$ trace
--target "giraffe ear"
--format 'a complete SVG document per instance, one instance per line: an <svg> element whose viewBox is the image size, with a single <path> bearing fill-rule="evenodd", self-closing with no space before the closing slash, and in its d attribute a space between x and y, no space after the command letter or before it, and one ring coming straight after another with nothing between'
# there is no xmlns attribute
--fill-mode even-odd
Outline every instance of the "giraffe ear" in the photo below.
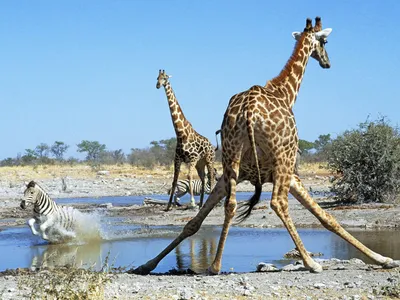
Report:
<svg viewBox="0 0 400 300"><path fill-rule="evenodd" d="M302 33L300 32L292 32L292 35L294 39L299 40L300 37Z"/></svg>
<svg viewBox="0 0 400 300"><path fill-rule="evenodd" d="M316 33L315 34L316 38L318 39L327 38L332 31L332 28L327 28L325 29L324 29Z"/></svg>
<svg viewBox="0 0 400 300"><path fill-rule="evenodd" d="M168 78L171 78L173 76L171 75L167 75Z"/></svg>

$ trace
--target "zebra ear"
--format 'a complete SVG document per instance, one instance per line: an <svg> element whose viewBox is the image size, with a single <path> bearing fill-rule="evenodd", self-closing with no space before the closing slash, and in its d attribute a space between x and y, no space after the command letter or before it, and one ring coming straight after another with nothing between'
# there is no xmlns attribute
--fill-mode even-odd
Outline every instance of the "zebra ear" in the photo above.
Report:
<svg viewBox="0 0 400 300"><path fill-rule="evenodd" d="M27 188L29 183L27 181L26 180L24 183Z"/></svg>
<svg viewBox="0 0 400 300"><path fill-rule="evenodd" d="M31 180L33 181L31 181L25 185L28 187L26 188L35 187L36 184L35 181Z"/></svg>

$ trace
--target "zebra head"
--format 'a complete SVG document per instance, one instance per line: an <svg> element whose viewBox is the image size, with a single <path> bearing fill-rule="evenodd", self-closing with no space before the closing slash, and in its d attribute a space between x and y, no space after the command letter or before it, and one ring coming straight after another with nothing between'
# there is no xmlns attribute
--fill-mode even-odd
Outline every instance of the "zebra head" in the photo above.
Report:
<svg viewBox="0 0 400 300"><path fill-rule="evenodd" d="M21 209L26 209L26 202L32 203L36 203L40 189L40 188L34 181L30 181L26 186L26 188L24 192L24 195L21 201L20 205Z"/></svg>

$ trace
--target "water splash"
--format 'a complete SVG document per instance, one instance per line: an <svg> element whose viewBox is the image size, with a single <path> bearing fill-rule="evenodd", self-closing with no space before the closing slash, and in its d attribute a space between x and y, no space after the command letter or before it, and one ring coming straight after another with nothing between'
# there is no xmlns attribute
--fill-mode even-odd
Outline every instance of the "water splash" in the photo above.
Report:
<svg viewBox="0 0 400 300"><path fill-rule="evenodd" d="M48 238L48 243L53 244L67 243L71 244L83 244L95 241L102 241L101 217L101 213L97 212L85 213L71 207L63 207L62 212L63 218L68 218L73 221L69 226L65 226L65 222L60 222L60 220L56 219L53 225L49 227L46 231ZM40 216L40 222L45 221L45 216Z"/></svg>

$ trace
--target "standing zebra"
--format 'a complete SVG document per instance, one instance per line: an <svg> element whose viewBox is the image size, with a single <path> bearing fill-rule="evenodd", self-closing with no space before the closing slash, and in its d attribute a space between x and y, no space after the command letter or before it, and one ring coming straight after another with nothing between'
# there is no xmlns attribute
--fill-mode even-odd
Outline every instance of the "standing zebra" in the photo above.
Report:
<svg viewBox="0 0 400 300"><path fill-rule="evenodd" d="M175 205L180 206L182 205L179 203L181 196L182 198L185 194L190 193L189 180L190 179L185 179L181 180L178 180L177 183L174 196L174 201ZM194 179L196 180L192 180L192 183L193 195L197 195L195 196L201 195L202 183L201 179ZM211 187L211 181L210 176L211 175L207 174L206 179L204 190L205 195L206 194L210 194L211 191L213 187ZM216 169L214 167L214 174L215 182L214 187L219 178L217 175ZM171 193L171 189L168 189L168 195L172 194Z"/></svg>
<svg viewBox="0 0 400 300"><path fill-rule="evenodd" d="M75 219L75 210L71 207L58 206L43 189L36 182L32 181L28 183L24 192L24 196L20 204L21 209L26 209L26 202L34 204L34 217L28 220L28 225L29 225L33 235L40 235L44 240L49 240L48 229L57 228L63 237L74 237L75 233L73 232ZM39 225L39 231L35 228L35 224Z"/></svg>

